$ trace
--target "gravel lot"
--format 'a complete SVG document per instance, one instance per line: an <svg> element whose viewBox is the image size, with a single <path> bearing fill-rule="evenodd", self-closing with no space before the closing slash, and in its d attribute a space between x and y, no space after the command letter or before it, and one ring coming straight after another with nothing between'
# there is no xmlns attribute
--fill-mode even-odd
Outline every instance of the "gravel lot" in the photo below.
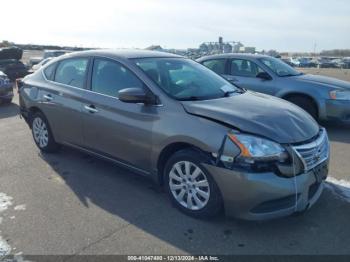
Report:
<svg viewBox="0 0 350 262"><path fill-rule="evenodd" d="M350 126L326 124L330 136L332 153L329 182L318 203L305 214L266 222L246 222L228 218L220 217L210 221L196 220L182 214L172 207L165 194L152 185L149 181L115 165L67 148L55 155L42 155L34 144L29 128L18 116L18 97L10 105L0 107L0 256L7 252L29 255L56 254L76 255L81 254L262 254L349 254L350 230L349 224L350 210Z"/></svg>

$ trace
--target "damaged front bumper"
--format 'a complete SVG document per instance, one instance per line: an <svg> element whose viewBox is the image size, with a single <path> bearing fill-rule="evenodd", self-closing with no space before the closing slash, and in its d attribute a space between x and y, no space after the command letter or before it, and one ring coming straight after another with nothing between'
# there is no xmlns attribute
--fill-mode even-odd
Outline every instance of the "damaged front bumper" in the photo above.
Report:
<svg viewBox="0 0 350 262"><path fill-rule="evenodd" d="M287 158L271 161L264 160L262 164L257 161L243 162L236 162L234 158L226 159L227 152L223 154L227 145L225 137L217 154L212 154L216 161L204 164L206 168L213 177L217 184L221 192L224 203L226 215L248 220L260 220L271 219L286 216L296 212L301 212L307 209L313 205L321 195L324 185L324 181L328 175L329 155L329 143L327 133L324 128L320 128L319 133L314 137L302 143L283 145L287 155Z"/></svg>
<svg viewBox="0 0 350 262"><path fill-rule="evenodd" d="M276 218L290 215L296 212L301 212L311 207L317 201L321 194L324 186L324 180L326 176L320 181L316 176L313 170L294 177L281 177L272 172L260 173L252 173L241 171L232 170L208 164L204 164L207 169L212 175L217 184L220 189L223 198L226 215L248 220L263 220ZM328 168L328 159L324 164L324 168Z"/></svg>

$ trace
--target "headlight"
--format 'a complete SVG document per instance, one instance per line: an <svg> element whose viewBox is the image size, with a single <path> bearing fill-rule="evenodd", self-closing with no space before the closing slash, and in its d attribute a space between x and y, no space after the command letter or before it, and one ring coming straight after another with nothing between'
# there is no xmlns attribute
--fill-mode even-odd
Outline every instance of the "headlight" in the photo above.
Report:
<svg viewBox="0 0 350 262"><path fill-rule="evenodd" d="M244 161L253 163L256 161L264 161L275 160L282 161L286 159L288 155L285 149L279 144L269 140L262 138L250 135L240 134L234 134L230 133L228 136L232 142L236 144L240 148L241 152L239 158Z"/></svg>
<svg viewBox="0 0 350 262"><path fill-rule="evenodd" d="M329 94L331 99L336 100L350 100L350 91L336 90L329 92Z"/></svg>

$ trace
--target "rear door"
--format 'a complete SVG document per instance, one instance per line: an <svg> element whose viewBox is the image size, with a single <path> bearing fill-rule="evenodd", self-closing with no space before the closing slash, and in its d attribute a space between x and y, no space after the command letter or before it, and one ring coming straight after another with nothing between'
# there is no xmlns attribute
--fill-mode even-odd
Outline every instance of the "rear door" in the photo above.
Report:
<svg viewBox="0 0 350 262"><path fill-rule="evenodd" d="M270 94L275 94L275 82L273 79L269 80L262 79L257 77L257 74L261 72L266 72L262 68L252 61L251 60L236 58L230 58L228 68L228 73L233 80L228 78L228 80L232 82L238 86L246 89L258 92Z"/></svg>
<svg viewBox="0 0 350 262"><path fill-rule="evenodd" d="M216 73L222 76L227 77L228 77L227 73L228 69L228 59L224 58L219 58L215 59L212 59L202 62L202 64Z"/></svg>
<svg viewBox="0 0 350 262"><path fill-rule="evenodd" d="M91 72L90 92L86 92L84 97L85 101L83 108L83 133L84 143L86 147L104 156L108 156L121 162L140 169L141 170L149 170L152 140L152 129L154 121L158 119L157 107L153 106L147 106L143 104L126 103L121 101L117 98L119 90L132 87L146 88L144 83L130 70L124 65L118 61L95 57Z"/></svg>
<svg viewBox="0 0 350 262"><path fill-rule="evenodd" d="M89 62L89 58L85 57L76 57L59 61L58 64L51 65L44 70L44 74L48 83L46 86L42 86L40 90L41 104L41 108L48 119L56 140L60 142L78 145L82 145L82 123L81 119L82 107L82 101L86 86L87 75Z"/></svg>

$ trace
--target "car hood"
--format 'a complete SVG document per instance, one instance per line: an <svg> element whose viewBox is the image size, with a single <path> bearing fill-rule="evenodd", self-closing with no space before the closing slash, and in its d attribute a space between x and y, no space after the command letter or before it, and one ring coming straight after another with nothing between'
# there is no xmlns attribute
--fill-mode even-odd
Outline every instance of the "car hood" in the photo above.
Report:
<svg viewBox="0 0 350 262"><path fill-rule="evenodd" d="M293 77L296 81L305 82L307 83L320 84L335 87L335 88L348 89L350 90L350 82L344 81L330 77L315 75L308 74L305 74L301 75Z"/></svg>
<svg viewBox="0 0 350 262"><path fill-rule="evenodd" d="M319 127L313 118L303 110L295 105L281 99L267 95L248 91L243 94L235 95L225 98L201 101L183 101L181 102L188 113L224 123L243 132L251 133L265 137L280 143L297 143L305 141L317 135Z"/></svg>

